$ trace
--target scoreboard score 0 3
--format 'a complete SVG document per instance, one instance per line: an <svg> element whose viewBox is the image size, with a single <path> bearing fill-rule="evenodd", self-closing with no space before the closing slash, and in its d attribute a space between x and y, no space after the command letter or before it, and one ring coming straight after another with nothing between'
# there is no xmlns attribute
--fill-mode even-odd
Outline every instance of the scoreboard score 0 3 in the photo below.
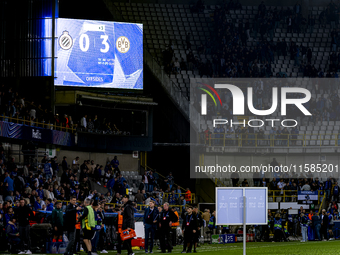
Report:
<svg viewBox="0 0 340 255"><path fill-rule="evenodd" d="M57 34L58 38L56 63L55 72L55 86L61 86L94 87L132 89L143 89L143 24L100 21L67 19L59 18L57 21Z"/></svg>

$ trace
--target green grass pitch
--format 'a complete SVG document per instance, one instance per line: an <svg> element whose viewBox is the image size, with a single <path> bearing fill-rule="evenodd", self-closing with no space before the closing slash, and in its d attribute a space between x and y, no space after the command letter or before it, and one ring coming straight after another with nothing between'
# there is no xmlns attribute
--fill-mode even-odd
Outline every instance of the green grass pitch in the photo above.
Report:
<svg viewBox="0 0 340 255"><path fill-rule="evenodd" d="M276 243L263 242L259 243L249 242L247 244L247 254L250 255L268 255L331 255L340 253L340 239L335 241L330 241L310 242L302 243L299 241L282 242ZM233 244L212 244L214 245L206 244L202 245L197 248L197 254L204 255L217 255L221 254L234 255L243 255L243 243L235 243ZM173 250L172 254L181 254L182 248L181 246L176 246ZM135 255L140 255L145 254L144 250L134 250ZM158 251L156 246L153 254L161 254L159 249ZM116 255L117 251L109 251L108 255ZM123 250L121 255L127 255L127 251ZM86 255L86 253L82 251L81 255ZM5 254L9 253L1 253L0 251L0 255Z"/></svg>

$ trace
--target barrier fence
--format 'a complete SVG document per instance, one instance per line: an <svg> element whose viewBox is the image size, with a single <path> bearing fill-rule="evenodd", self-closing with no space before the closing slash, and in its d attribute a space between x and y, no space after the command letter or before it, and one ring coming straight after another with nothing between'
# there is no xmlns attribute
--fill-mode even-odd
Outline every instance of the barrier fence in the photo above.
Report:
<svg viewBox="0 0 340 255"><path fill-rule="evenodd" d="M0 120L2 121L25 125L33 127L39 127L52 130L64 131L65 132L76 133L76 129L72 127L64 126L60 123L57 124L57 122L52 123L49 121L39 121L39 119L32 120L28 120L20 118L17 116L16 118L7 116L6 117L4 113L3 115L0 116Z"/></svg>

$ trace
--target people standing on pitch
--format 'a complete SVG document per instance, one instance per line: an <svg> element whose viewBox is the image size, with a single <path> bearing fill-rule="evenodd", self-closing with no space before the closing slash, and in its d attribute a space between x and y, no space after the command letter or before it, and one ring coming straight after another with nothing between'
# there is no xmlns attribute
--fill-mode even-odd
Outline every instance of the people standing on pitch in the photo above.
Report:
<svg viewBox="0 0 340 255"><path fill-rule="evenodd" d="M53 242L62 242L63 234L64 219L63 215L62 206L61 202L57 202L55 208L52 212L52 224L54 232Z"/></svg>
<svg viewBox="0 0 340 255"><path fill-rule="evenodd" d="M314 231L313 226L309 225L308 228L308 240L310 241L314 241L315 239L315 235ZM312 218L314 214L313 215L313 210L310 210L310 213L308 215L309 220L312 221Z"/></svg>
<svg viewBox="0 0 340 255"><path fill-rule="evenodd" d="M122 199L123 205L124 203L123 218L123 222L122 229L125 230L135 229L135 221L134 216L135 210L133 204L134 203L127 198L129 197L125 195ZM128 254L129 255L133 255L131 242L131 238L124 241L124 243L126 243Z"/></svg>
<svg viewBox="0 0 340 255"><path fill-rule="evenodd" d="M170 238L170 232L172 224L172 223L177 221L178 219L176 215L169 209L169 205L168 203L164 203L162 212L160 214L160 220L159 224L160 234L160 240L161 250L164 254L166 251L166 247L168 247L168 251L170 254L172 250L172 246Z"/></svg>
<svg viewBox="0 0 340 255"><path fill-rule="evenodd" d="M193 207L189 206L187 209L187 213L183 220L182 227L182 232L184 236L184 248L182 252L183 253L191 253L192 248L194 240L195 235L197 231L197 222L196 215L193 214ZM186 251L185 249L185 245L187 249Z"/></svg>
<svg viewBox="0 0 340 255"><path fill-rule="evenodd" d="M275 215L274 224L274 241L272 242L280 242L283 238L285 242L286 241L287 241L283 232L282 221L282 220L279 213Z"/></svg>
<svg viewBox="0 0 340 255"><path fill-rule="evenodd" d="M75 236L77 217L77 212L81 210L82 208L76 205L76 197L71 197L70 202L66 208L64 219L64 228L67 232L67 237L69 241L68 246L67 244L66 253L63 255L70 255L74 253Z"/></svg>
<svg viewBox="0 0 340 255"><path fill-rule="evenodd" d="M217 225L216 227L215 211L213 211L211 218L209 220L208 226L210 230L209 232L210 234L209 238L211 242L211 235L215 234L216 233Z"/></svg>
<svg viewBox="0 0 340 255"><path fill-rule="evenodd" d="M159 212L157 208L155 208L155 203L152 199L149 203L149 207L145 209L143 220L145 231L145 253L148 253L149 243L149 239L150 241L150 253L153 253L153 244L157 227L158 217ZM151 234L151 240L150 238L149 234L150 236Z"/></svg>
<svg viewBox="0 0 340 255"><path fill-rule="evenodd" d="M307 216L304 214L302 213L300 214L301 220L300 222L301 228L302 239L301 242L307 242L308 238L307 237L307 230L309 222L309 220Z"/></svg>
<svg viewBox="0 0 340 255"><path fill-rule="evenodd" d="M172 245L175 246L176 246L177 242L177 228L178 228L180 223L179 222L179 221L172 223L171 232ZM174 213L179 220L179 216L178 213L175 208L176 207L171 207L171 209Z"/></svg>
<svg viewBox="0 0 340 255"><path fill-rule="evenodd" d="M103 227L101 213L99 210L99 204L97 199L93 201L92 207L94 212L95 224L95 229L94 227L95 232L94 237L91 241L92 250L92 254L96 255L97 253L97 247L99 240L100 231Z"/></svg>
<svg viewBox="0 0 340 255"><path fill-rule="evenodd" d="M91 205L91 199L87 198L86 198L84 202L84 212L80 218L77 220L82 223L83 236L83 240L86 246L88 255L91 255L92 251L92 248L91 241L95 234L95 231L92 229L95 228L95 220L94 211Z"/></svg>
<svg viewBox="0 0 340 255"><path fill-rule="evenodd" d="M315 235L315 241L316 239L320 241L321 241L321 220L319 216L318 216L316 212L314 212L314 214L311 219L312 220L310 221L308 217L307 217L310 223L311 222L311 223L307 225L312 225ZM301 220L302 222L302 219Z"/></svg>
<svg viewBox="0 0 340 255"><path fill-rule="evenodd" d="M197 230L195 234L194 235L194 252L196 252L196 249L198 245L200 236L201 236L201 229L204 225L203 224L203 220L200 212L199 211L197 206L194 206L193 209L193 214L195 215L197 223Z"/></svg>
<svg viewBox="0 0 340 255"><path fill-rule="evenodd" d="M262 240L262 239L267 242L269 241L269 236L271 227L273 220L273 216L272 218L271 212L272 211L268 210L268 218L267 225L262 226L262 229L261 234L259 239Z"/></svg>
<svg viewBox="0 0 340 255"><path fill-rule="evenodd" d="M17 220L19 224L19 234L22 244L23 247L27 246L27 250L23 251L22 251L18 254L25 254L23 253L29 254L33 254L30 250L30 228L29 219L34 215L32 211L29 206L27 206L24 198L21 198L19 202L19 206L16 210Z"/></svg>
<svg viewBox="0 0 340 255"><path fill-rule="evenodd" d="M116 209L115 213L116 212L118 214L117 217L116 217L113 225L115 226L117 237L117 255L120 255L121 253L121 248L122 242L120 234L122 233L123 218L122 213L120 209Z"/></svg>
<svg viewBox="0 0 340 255"><path fill-rule="evenodd" d="M327 215L328 215L328 219L329 223L328 226L329 238L330 236L329 240L334 240L333 229L334 225L333 216L328 210Z"/></svg>
<svg viewBox="0 0 340 255"><path fill-rule="evenodd" d="M328 241L328 225L329 221L328 216L325 209L322 210L322 215L320 216L321 222L321 232L323 236L323 240L326 241Z"/></svg>

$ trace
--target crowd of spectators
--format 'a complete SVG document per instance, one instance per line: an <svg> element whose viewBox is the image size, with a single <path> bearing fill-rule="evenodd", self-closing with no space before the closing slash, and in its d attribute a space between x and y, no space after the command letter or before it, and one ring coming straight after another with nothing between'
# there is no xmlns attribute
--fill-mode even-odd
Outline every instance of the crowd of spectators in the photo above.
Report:
<svg viewBox="0 0 340 255"><path fill-rule="evenodd" d="M191 192L188 187L185 197L178 193L182 193L179 187L174 185L174 178L171 173L163 180L159 179L157 172L153 171L146 172L143 176L142 180L132 181L123 177L119 167L119 160L116 156L104 166L96 163L92 160L84 160L82 164L78 156L70 162L65 155L60 163L57 157L50 159L46 156L41 160L40 167L36 168L29 164L26 164L23 169L18 170L15 159L6 160L3 147L0 147L2 157L0 160L0 194L4 203L4 208L15 206L22 198L35 210L39 210L50 211L57 200L66 201L75 196L78 201L82 201L86 198L91 198L98 195L100 201L104 201L107 203L118 204L122 204L122 197L126 195L132 195L132 185L137 187L134 194L135 201L140 205L147 205L151 199L155 201L157 205L168 202L172 205L184 205L188 202L191 202ZM101 194L91 187L90 179L97 183L97 185L103 186L107 189L106 193ZM8 210L3 210L5 214ZM165 197L164 193L168 193Z"/></svg>
<svg viewBox="0 0 340 255"><path fill-rule="evenodd" d="M116 212L116 208L120 208L123 206L125 197L129 197L134 202L135 208L143 211L152 199L158 207L167 202L172 206L184 208L186 203L191 203L191 192L188 187L186 193L183 197L181 189L174 183L174 176L170 172L164 179L160 179L157 171L146 171L142 178L137 180L126 179L122 174L120 163L116 156L104 166L96 163L92 160L85 160L81 162L79 157L74 158L71 162L66 156L59 160L56 156L52 158L45 156L41 159L38 168L26 163L22 169L18 169L15 158L6 158L4 148L0 143L0 194L1 198L0 209L0 236L4 236L2 230L10 226L9 231L10 235L14 230L11 226L20 227L26 227L27 222L20 217L19 212L23 206L33 219L33 212L54 212L52 216L52 224L57 227L55 220L59 219L58 213L66 210L67 202L73 197L82 202L86 199L96 199L105 213ZM29 243L25 238L25 233L21 230L20 235L14 234L11 238L14 242L16 237L20 237L20 246L26 246L22 250L21 254L31 254ZM101 190L104 188L107 192L100 193L93 187L94 183L101 186ZM58 234L54 234L54 240L60 240L63 238ZM131 189L132 186L137 189Z"/></svg>
<svg viewBox="0 0 340 255"><path fill-rule="evenodd" d="M252 181L250 184L250 180L246 179L240 180L239 176L236 172L231 176L232 186L235 187L239 186L244 187L268 187L269 191L272 192L270 196L274 195L281 198L285 197L285 200L280 202L297 202L297 191L318 191L321 202L323 196L325 195L325 200L330 203L336 203L340 202L340 188L338 182L336 178L330 177L323 181L321 181L318 177L314 177L312 173L306 174L298 174L297 172L291 173L278 171L278 172L273 173L272 179L260 172L254 172L253 175ZM270 165L271 167L279 169L283 165L275 159L274 157Z"/></svg>
<svg viewBox="0 0 340 255"><path fill-rule="evenodd" d="M102 121L98 119L98 115L94 115L94 117L93 118L85 114L80 120L79 131L86 132L101 134L122 135L130 135L130 131L122 131L117 128L116 124L112 123L108 120L107 119L103 119Z"/></svg>
<svg viewBox="0 0 340 255"><path fill-rule="evenodd" d="M2 84L0 90L0 113L5 116L13 118L9 121L17 122L31 126L52 124L55 125L69 128L72 127L72 118L65 114L62 118L58 114L54 115L50 109L42 105L40 102L28 101L25 96L16 91L10 86L6 84ZM41 124L37 124L38 121Z"/></svg>

